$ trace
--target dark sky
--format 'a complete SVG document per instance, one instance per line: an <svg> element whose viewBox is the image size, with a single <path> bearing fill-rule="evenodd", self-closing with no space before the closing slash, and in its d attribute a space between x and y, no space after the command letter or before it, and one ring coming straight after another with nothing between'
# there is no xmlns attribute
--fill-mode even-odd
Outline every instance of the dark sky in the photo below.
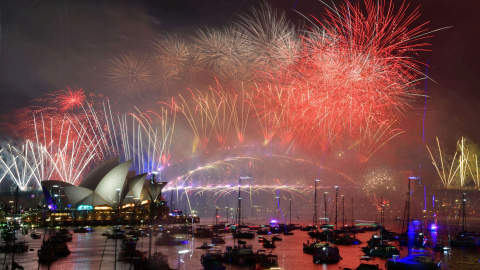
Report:
<svg viewBox="0 0 480 270"><path fill-rule="evenodd" d="M200 26L220 26L231 20L235 13L244 11L260 2L252 0L174 0L140 1L28 0L2 1L0 5L1 24L0 79L0 112L3 122L9 119L4 115L27 104L32 99L62 88L66 85L83 87L88 92L104 93L108 94L104 74L106 60L117 53L146 49L153 38L163 32L190 32ZM479 71L480 1L425 0L410 0L412 7L420 6L421 17L419 21L430 21L429 28L434 29L451 26L452 28L435 33L435 37L429 40L433 45L429 47L432 51L421 54L419 60L431 63L427 74L437 82L428 81L427 129L429 139L437 135L455 138L463 134L476 140L480 131L478 107L480 100L477 91L480 80ZM300 16L292 8L301 13L320 16L324 6L321 2L313 0L268 0L273 6L284 10L295 22ZM393 1L398 4L404 1Z"/></svg>

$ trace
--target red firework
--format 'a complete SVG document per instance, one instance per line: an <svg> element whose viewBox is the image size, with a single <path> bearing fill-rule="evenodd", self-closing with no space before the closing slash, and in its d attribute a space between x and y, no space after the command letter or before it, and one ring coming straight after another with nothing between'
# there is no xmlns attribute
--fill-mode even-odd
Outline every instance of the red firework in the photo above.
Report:
<svg viewBox="0 0 480 270"><path fill-rule="evenodd" d="M397 9L381 0L376 4L371 0L365 0L364 7L346 2L338 8L328 9L322 20L314 18L319 25L311 28L302 38L302 51L296 62L285 69L271 72L265 77L270 84L257 87L256 94L258 107L262 107L264 115L277 114L283 117L279 124L288 125L288 129L280 126L279 131L292 132L293 136L282 135L286 138L291 138L305 147L319 146L324 147L333 144L348 143L362 136L358 131L367 126L371 127L397 119L411 107L415 98L423 94L414 87L422 74L419 70L419 62L415 59L417 51L423 51L427 44L422 41L429 36L429 32L424 28L426 24L412 25L419 16L418 8L408 13L408 6L403 4ZM272 82L277 90L272 91Z"/></svg>
<svg viewBox="0 0 480 270"><path fill-rule="evenodd" d="M54 103L56 108L61 112L65 112L70 111L83 106L85 101L85 94L83 88L79 88L71 89L68 85L66 90L61 90L54 93Z"/></svg>

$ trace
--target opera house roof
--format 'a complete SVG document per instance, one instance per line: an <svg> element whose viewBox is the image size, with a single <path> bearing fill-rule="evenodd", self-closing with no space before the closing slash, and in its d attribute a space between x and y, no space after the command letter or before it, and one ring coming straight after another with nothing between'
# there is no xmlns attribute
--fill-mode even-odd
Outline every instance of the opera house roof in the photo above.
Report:
<svg viewBox="0 0 480 270"><path fill-rule="evenodd" d="M166 182L152 183L146 179L147 175L146 173L129 177L129 170L132 163L131 160L119 163L119 158L117 157L105 161L90 171L78 186L75 186L65 182L52 180L42 181L45 197L48 203L52 188L57 187L67 199L69 204L75 208L84 205L96 206L101 205L108 205L112 207L129 203L134 203L135 201L154 200L161 196L161 192Z"/></svg>

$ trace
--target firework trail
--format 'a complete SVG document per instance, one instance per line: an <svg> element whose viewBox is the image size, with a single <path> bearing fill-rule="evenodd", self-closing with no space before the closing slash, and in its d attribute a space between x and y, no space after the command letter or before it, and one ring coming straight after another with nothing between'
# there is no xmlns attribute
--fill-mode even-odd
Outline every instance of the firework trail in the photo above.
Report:
<svg viewBox="0 0 480 270"><path fill-rule="evenodd" d="M250 113L251 107L247 102L245 98L245 91L243 88L241 92L242 97L233 91L225 94L226 98L225 101L228 107L229 111L231 115L231 120L236 132L237 138L239 143L243 144L245 138L245 134Z"/></svg>
<svg viewBox="0 0 480 270"><path fill-rule="evenodd" d="M119 147L121 143L117 138L109 101L101 96L90 95L89 99L84 99L81 108L67 112L63 111L63 107L56 98L63 91L58 91L47 95L43 98L35 100L36 104L32 106L28 112L21 116L24 120L17 126L21 135L20 142L13 145L8 143L3 152L5 159L17 162L15 175L9 170L10 177L24 186L33 179L37 184L44 180L54 179L68 182L73 184L78 183L89 169L106 159L119 155Z"/></svg>
<svg viewBox="0 0 480 270"><path fill-rule="evenodd" d="M372 155L387 143L394 138L401 134L406 132L402 130L394 127L395 121L391 121L382 123L373 129L368 125L364 128L360 129L359 134L361 139L355 142L350 148L354 147L358 147L360 155L359 159L361 163L367 162Z"/></svg>
<svg viewBox="0 0 480 270"><path fill-rule="evenodd" d="M137 112L119 117L120 129L123 150L122 153L125 160L133 160L132 166L136 169L137 173L161 171L168 162L170 158L170 149L175 127L176 112L162 107L159 113L154 111L142 112L137 109ZM131 122L127 121L131 118Z"/></svg>
<svg viewBox="0 0 480 270"><path fill-rule="evenodd" d="M429 149L428 145L426 146L432 160L432 163L436 169L444 187L452 186L451 185L458 170L459 166L454 166L458 152L455 153L451 161L448 160L446 155L440 144L438 137L436 138L437 142L438 151L436 154L437 158L435 158L433 152Z"/></svg>

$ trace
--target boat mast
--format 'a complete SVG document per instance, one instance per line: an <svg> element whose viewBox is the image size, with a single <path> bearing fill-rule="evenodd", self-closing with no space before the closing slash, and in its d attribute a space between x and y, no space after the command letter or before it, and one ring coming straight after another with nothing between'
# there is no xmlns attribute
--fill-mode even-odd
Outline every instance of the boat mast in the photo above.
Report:
<svg viewBox="0 0 480 270"><path fill-rule="evenodd" d="M215 214L215 226L217 226L218 222L218 207L216 207L215 211L216 209Z"/></svg>
<svg viewBox="0 0 480 270"><path fill-rule="evenodd" d="M290 226L292 224L291 220L292 212L291 213L292 200L290 199L289 211L290 213L289 212L290 220Z"/></svg>
<svg viewBox="0 0 480 270"><path fill-rule="evenodd" d="M353 210L354 212L353 196L351 199L351 204L352 208L351 211L352 209L351 224L352 224L351 226L353 229L354 223L354 215Z"/></svg>
<svg viewBox="0 0 480 270"><path fill-rule="evenodd" d="M403 224L404 228L404 233L406 234L408 233L410 217L410 190L411 186L410 182L410 178L409 177L408 185L407 196L405 208L405 212Z"/></svg>
<svg viewBox="0 0 480 270"><path fill-rule="evenodd" d="M226 213L225 211L226 215L226 224L228 224L229 219L228 215L229 216L228 206L228 202L227 200L227 204L225 208Z"/></svg>
<svg viewBox="0 0 480 270"><path fill-rule="evenodd" d="M338 210L338 186L335 186L336 190L335 205L335 227L336 231L338 229L337 226Z"/></svg>
<svg viewBox="0 0 480 270"><path fill-rule="evenodd" d="M342 199L342 212L343 210L342 215L342 219L343 227L345 227L345 202L344 197L345 199L344 195L341 195Z"/></svg>
<svg viewBox="0 0 480 270"><path fill-rule="evenodd" d="M328 220L327 217L327 201L326 196L327 192L324 192L324 216L325 224L329 223L326 221Z"/></svg>
<svg viewBox="0 0 480 270"><path fill-rule="evenodd" d="M13 233L14 231L13 238L12 255L12 269L14 269L14 264L15 264L14 260L15 252L15 246L16 230L15 225L16 227L16 221L14 218L14 222L13 226L14 228ZM19 191L19 187L17 183L16 192L15 201L14 216L17 216L18 201ZM7 253L7 251L4 252Z"/></svg>
<svg viewBox="0 0 480 270"><path fill-rule="evenodd" d="M317 207L318 209L317 202L317 182L321 181L318 179L315 180L314 198L314 208L313 225L315 227L317 227L317 218L318 220L317 213Z"/></svg>
<svg viewBox="0 0 480 270"><path fill-rule="evenodd" d="M383 232L384 215L384 208L383 197L381 197L381 207L380 224L381 228L380 226L380 231Z"/></svg>
<svg viewBox="0 0 480 270"><path fill-rule="evenodd" d="M241 216L242 209L241 202L241 177L239 177L238 195L238 199L237 214L237 221L238 225L240 225L242 221Z"/></svg>
<svg viewBox="0 0 480 270"><path fill-rule="evenodd" d="M465 232L466 232L466 199L465 197L466 193L463 193L462 206L462 219L463 217L462 224L462 231Z"/></svg>

